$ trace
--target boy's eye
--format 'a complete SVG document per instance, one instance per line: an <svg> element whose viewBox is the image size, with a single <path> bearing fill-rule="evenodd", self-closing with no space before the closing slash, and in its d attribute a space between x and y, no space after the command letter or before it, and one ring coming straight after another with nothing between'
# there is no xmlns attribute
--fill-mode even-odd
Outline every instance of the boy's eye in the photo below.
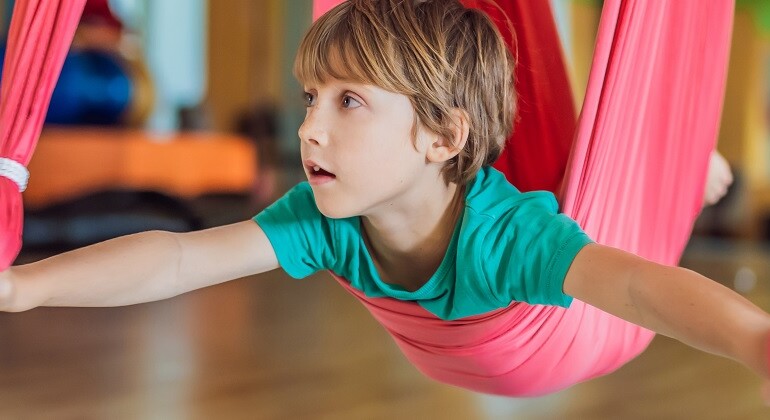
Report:
<svg viewBox="0 0 770 420"><path fill-rule="evenodd" d="M314 95L308 92L304 92L303 95L303 100L305 107L309 107L314 105L315 97Z"/></svg>
<svg viewBox="0 0 770 420"><path fill-rule="evenodd" d="M361 104L361 103L352 97L347 95L343 97L342 104L343 108L356 108L362 105Z"/></svg>

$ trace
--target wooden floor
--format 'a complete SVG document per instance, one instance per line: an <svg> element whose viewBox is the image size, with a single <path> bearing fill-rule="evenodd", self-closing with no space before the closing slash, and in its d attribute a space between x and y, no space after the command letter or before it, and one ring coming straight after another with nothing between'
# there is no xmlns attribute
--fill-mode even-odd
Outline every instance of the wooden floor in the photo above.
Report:
<svg viewBox="0 0 770 420"><path fill-rule="evenodd" d="M0 314L0 419L483 419L768 419L770 414L758 397L759 379L735 363L697 352L671 340L658 337L644 354L618 372L549 397L534 399L508 399L479 395L436 383L423 377L405 361L387 335L360 305L323 273L303 281L292 280L279 271L257 277L244 279L167 301L124 308L94 309L43 308L19 314ZM739 271L740 283L751 285L751 271L759 278L748 297L770 310L770 252L761 248L698 240L690 248L683 263L707 275L724 279L730 286Z"/></svg>

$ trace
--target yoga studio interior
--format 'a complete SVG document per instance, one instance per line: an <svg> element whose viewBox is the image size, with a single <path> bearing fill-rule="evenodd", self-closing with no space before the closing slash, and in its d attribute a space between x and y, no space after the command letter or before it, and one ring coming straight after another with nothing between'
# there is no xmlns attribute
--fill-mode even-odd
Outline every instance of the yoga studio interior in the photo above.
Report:
<svg viewBox="0 0 770 420"><path fill-rule="evenodd" d="M432 380L412 364L389 332L325 270L298 281L279 269L149 303L112 307L41 307L17 313L0 313L0 419L427 419L460 420L652 419L755 420L770 418L770 411L761 398L763 379L737 362L702 352L659 334L640 355L613 372L543 395L499 396L474 391ZM187 232L249 220L305 179L297 132L306 114L302 87L291 73L299 43L314 19L340 1L281 0L0 0L0 56L4 56L2 110L8 90L22 85L27 74L14 69L25 62L9 53L53 46L62 52L41 130L28 154L29 183L20 197L19 245L8 264L23 265L124 235L153 230ZM770 312L770 2L765 0L489 0L504 12L538 9L539 15L508 16L521 49L515 80L520 92L516 125L535 145L545 137L561 136L569 145L606 112L626 113L618 125L661 112L651 101L673 91L668 101L682 107L702 104L705 88L677 89L691 79L667 77L667 68L687 66L691 54L679 54L678 60L662 61L655 52L679 40L715 73L719 104L710 118L690 118L687 110L677 114L692 127L675 140L682 150L643 156L644 142L628 156L653 165L623 178L622 189L649 189L652 181L670 193L670 207L678 212L689 204L676 201L686 191L688 196L706 196L714 163L691 138L701 136L729 167L725 189L716 202L699 201L691 222L676 227L686 233L676 263L719 282ZM596 89L602 64L621 81L628 63L651 63L648 78L622 81L636 90L621 101L644 98L637 107L616 101L602 108L612 89ZM23 19L30 14L79 2L75 9L54 19L69 19L73 31L24 44L18 38L39 34L48 20ZM555 97L568 111L557 133L532 126L552 121L532 116ZM729 12L703 26L687 18L687 8L701 8L710 2L728 4ZM671 163L690 165L690 180L659 176L651 169ZM724 52L697 34L718 27L727 35ZM630 218L614 217L608 231L629 230ZM680 29L695 28L692 38L672 40ZM676 211L658 211L649 230ZM526 164L548 158L535 147ZM618 204L609 212L634 215L634 210ZM671 2L686 9L644 9ZM41 67L56 67L55 60L45 60ZM615 158L610 151L600 159L610 162ZM655 123L676 118L661 114ZM629 47L636 33L642 43ZM555 29L549 39L543 28Z"/></svg>

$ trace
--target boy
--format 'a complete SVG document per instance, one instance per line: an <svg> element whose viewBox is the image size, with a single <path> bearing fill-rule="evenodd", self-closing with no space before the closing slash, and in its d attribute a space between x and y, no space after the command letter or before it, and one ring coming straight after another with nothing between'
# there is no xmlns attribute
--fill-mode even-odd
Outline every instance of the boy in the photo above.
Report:
<svg viewBox="0 0 770 420"><path fill-rule="evenodd" d="M560 213L553 195L544 192L520 193L489 165L499 156L513 120L512 60L495 27L485 15L453 1L350 0L333 9L314 24L301 44L294 71L304 86L307 115L299 131L303 163L308 179L252 220L193 233L150 232L112 240L0 273L0 310L18 311L40 306L112 306L158 300L217 283L281 267L297 278L326 268L370 308L420 369L439 380L486 392L520 396L548 392L612 370L642 350L652 336L629 322L676 338L695 347L738 360L767 379L770 316L734 292L685 269L657 265L628 253L594 243L575 222ZM500 372L500 363L521 358L521 349L512 344L545 330L563 347L547 347L546 340L531 358L539 361L532 373L568 357L559 348L578 360L591 353L601 354L588 368L567 366L559 372L562 381L525 389L520 382L536 382L511 370ZM436 336L451 331L465 339L472 332L497 345L492 349L474 344L446 345ZM542 321L573 314L583 310L569 328ZM520 308L538 308L537 320L517 318ZM508 319L507 330L490 319Z"/></svg>

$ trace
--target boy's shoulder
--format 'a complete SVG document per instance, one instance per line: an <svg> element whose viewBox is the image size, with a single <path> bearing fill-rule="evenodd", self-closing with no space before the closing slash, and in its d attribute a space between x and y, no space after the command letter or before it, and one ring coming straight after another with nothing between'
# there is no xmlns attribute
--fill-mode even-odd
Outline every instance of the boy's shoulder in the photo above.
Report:
<svg viewBox="0 0 770 420"><path fill-rule="evenodd" d="M575 253L559 251L567 244L569 252L575 250L589 241L575 221L558 212L558 203L553 193L546 191L521 192L507 181L503 174L492 168L485 168L469 188L464 215L457 244L456 256L464 269L459 272L457 282L471 290L464 293L485 299L488 294L503 307L509 305L511 301L564 306L568 306L571 300L560 291L564 276L562 268L568 266Z"/></svg>

